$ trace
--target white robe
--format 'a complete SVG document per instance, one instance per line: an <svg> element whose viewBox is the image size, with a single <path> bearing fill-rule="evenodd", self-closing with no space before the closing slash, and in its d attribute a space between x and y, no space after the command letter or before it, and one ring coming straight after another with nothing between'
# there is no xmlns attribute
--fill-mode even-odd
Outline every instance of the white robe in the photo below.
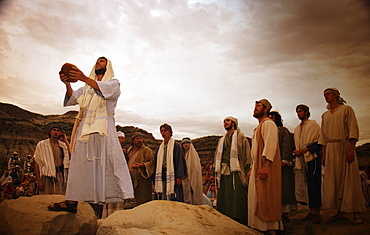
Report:
<svg viewBox="0 0 370 235"><path fill-rule="evenodd" d="M120 95L120 82L116 79L112 79L105 83L97 81L100 90L106 101L108 117L108 136L105 137L98 134L91 134L88 143L84 143L78 140L81 134L81 130L85 119L82 119L77 131L77 138L75 147L72 153L69 175L66 194L66 199L76 201L86 201L94 203L102 203L121 202L127 198L133 198L134 194L131 180L126 161L124 157L123 153L116 134L115 120L114 115L117 102ZM81 95L83 91L83 87L74 92L68 101L67 96L63 105L67 106L77 104L77 100Z"/></svg>
<svg viewBox="0 0 370 235"><path fill-rule="evenodd" d="M299 202L303 202L308 203L308 189L306 175L306 162L310 161L317 157L313 154L308 151L302 156L296 156L295 169L294 167L295 177L295 188L296 200ZM308 145L318 141L319 136L320 132L320 127L315 120L308 120L303 123L302 129L300 124L295 128L294 133L294 140L296 149L298 150L308 146Z"/></svg>
<svg viewBox="0 0 370 235"><path fill-rule="evenodd" d="M340 105L333 113L329 110L322 115L321 134L319 138L319 144L326 145L325 160L325 172L323 182L323 208L328 209L337 209L348 213L366 211L365 201L362 190L359 171L357 156L355 155L354 161L350 163L345 159L349 148L349 139L354 139L358 140L359 136L359 131L356 117L352 108L347 105Z"/></svg>

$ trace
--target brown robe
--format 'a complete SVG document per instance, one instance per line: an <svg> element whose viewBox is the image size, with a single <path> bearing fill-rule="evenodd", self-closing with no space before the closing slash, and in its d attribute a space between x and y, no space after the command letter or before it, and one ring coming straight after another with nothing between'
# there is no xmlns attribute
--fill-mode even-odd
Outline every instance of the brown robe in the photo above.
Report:
<svg viewBox="0 0 370 235"><path fill-rule="evenodd" d="M153 157L154 158L152 150L144 145L135 153L133 153L133 147L128 148L128 154L129 158L133 156L133 154L137 154L137 155L133 164L137 163L144 164L145 168L140 168L137 170L129 169L131 174L132 182L134 189L134 193L137 204L139 205L152 200L152 182L151 177L154 171Z"/></svg>
<svg viewBox="0 0 370 235"><path fill-rule="evenodd" d="M279 221L281 220L282 212L281 203L282 205L281 182L281 171L280 154L279 145L277 145L275 156L273 161L271 162L267 180L260 180L258 173L260 169L263 165L265 158L261 156L265 147L266 147L262 136L261 129L264 122L269 119L264 119L258 126L255 133L258 145L258 159L254 162L255 172L255 181L257 196L257 204L255 214L258 217L263 221L268 222ZM277 141L279 139L276 137Z"/></svg>

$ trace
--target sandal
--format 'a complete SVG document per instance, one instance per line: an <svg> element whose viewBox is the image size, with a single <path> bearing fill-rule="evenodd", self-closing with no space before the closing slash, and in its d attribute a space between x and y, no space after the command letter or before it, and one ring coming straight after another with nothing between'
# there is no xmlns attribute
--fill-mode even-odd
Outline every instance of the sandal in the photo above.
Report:
<svg viewBox="0 0 370 235"><path fill-rule="evenodd" d="M364 223L363 219L361 218L354 218L353 223L353 225L358 225Z"/></svg>
<svg viewBox="0 0 370 235"><path fill-rule="evenodd" d="M78 202L71 203L67 201L65 201L58 203L54 203L53 205L49 205L48 208L49 210L54 211L65 211L71 213L76 213L77 211Z"/></svg>
<svg viewBox="0 0 370 235"><path fill-rule="evenodd" d="M125 199L124 202L123 209L130 209L134 208L137 204L135 199L133 198L128 198L130 199Z"/></svg>
<svg viewBox="0 0 370 235"><path fill-rule="evenodd" d="M348 218L343 215L342 215L336 214L338 215L335 215L329 218L327 222L330 223L332 223L336 221L343 220L348 220Z"/></svg>

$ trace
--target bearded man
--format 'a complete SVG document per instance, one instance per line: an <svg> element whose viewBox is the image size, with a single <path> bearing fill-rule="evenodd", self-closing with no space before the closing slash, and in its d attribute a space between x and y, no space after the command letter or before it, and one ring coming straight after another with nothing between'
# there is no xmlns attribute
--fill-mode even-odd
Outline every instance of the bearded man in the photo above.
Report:
<svg viewBox="0 0 370 235"><path fill-rule="evenodd" d="M250 161L250 145L244 134L239 130L237 117L228 116L223 121L226 134L219 140L215 155L215 172L219 187L217 197L217 203L216 208L217 210L242 224L247 224L247 189L246 174Z"/></svg>
<svg viewBox="0 0 370 235"><path fill-rule="evenodd" d="M272 107L271 103L266 99L262 99L256 102L253 115L259 122L259 124L255 130L252 139L252 151L251 149L252 162L251 169L248 175L249 179L248 198L248 226L261 231L268 231L272 234L275 234L277 230L283 230L282 215L281 170L281 165L278 135L278 130L276 125L269 117L269 113Z"/></svg>
<svg viewBox="0 0 370 235"><path fill-rule="evenodd" d="M139 205L152 200L152 182L151 177L154 171L153 157L154 158L152 150L148 147L144 145L143 140L143 134L139 132L135 132L131 137L132 141L132 146L128 148L127 152L128 158L128 165L134 189L135 198L138 205Z"/></svg>
<svg viewBox="0 0 370 235"><path fill-rule="evenodd" d="M77 67L73 67L69 74L72 79L84 82L85 86L75 91L73 90L66 74L60 73L60 80L66 85L66 94L63 106L80 105L80 111L75 123L72 133L71 141L72 155L66 193L66 201L59 203L55 203L49 206L49 210L56 211L67 211L73 213L77 213L77 201L86 201L93 205L102 205L106 203L125 202L135 205L132 183L127 165L116 134L115 120L114 116L117 103L120 93L120 84L119 80L113 78L114 74L111 61L104 57L99 57L88 78ZM95 210L98 217L101 217L101 211Z"/></svg>

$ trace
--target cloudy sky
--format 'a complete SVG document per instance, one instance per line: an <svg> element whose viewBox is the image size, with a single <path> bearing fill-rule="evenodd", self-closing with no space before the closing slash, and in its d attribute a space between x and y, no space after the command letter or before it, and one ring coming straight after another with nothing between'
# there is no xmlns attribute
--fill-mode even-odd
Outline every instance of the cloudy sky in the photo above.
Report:
<svg viewBox="0 0 370 235"><path fill-rule="evenodd" d="M303 103L311 107L311 118L319 122L326 105L323 96L323 90L328 87L338 87L342 96L355 109L360 127L360 144L370 141L369 89L370 85L370 6L369 0L325 0L278 1L256 0L114 0L110 1L96 0L66 0L60 1L38 0L0 0L0 102L10 103L30 111L47 115L64 113L74 108L61 106L66 88L57 75L61 65L66 62L76 64L87 76L99 56L107 56L112 62L116 77L120 80L122 93L116 111L116 123L122 126L135 126L151 132L156 138L160 138L158 127L165 122L172 125L176 140L186 136L192 138L224 134L222 122L225 117L231 115L239 118L239 125L246 136L251 136L257 121L252 115L255 99L268 98L273 105L273 109L281 113L285 124L292 132L299 121L295 114L295 105ZM84 84L78 82L72 85L76 89Z"/></svg>

